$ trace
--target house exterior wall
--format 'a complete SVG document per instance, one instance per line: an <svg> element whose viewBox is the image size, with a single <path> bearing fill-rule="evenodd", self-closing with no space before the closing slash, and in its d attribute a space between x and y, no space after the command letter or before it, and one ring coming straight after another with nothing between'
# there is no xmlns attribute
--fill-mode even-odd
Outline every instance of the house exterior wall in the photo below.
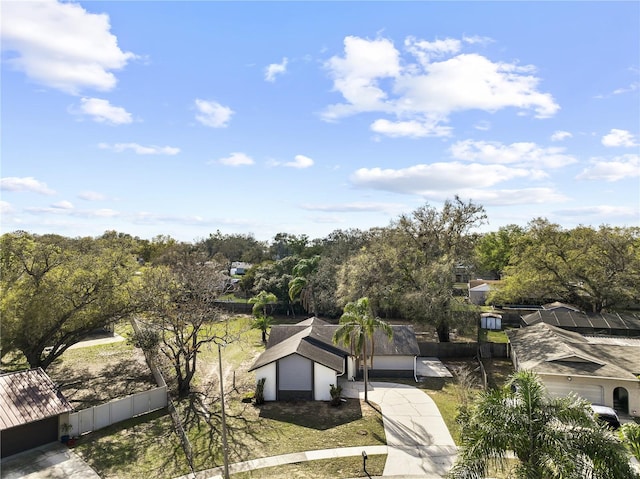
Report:
<svg viewBox="0 0 640 479"><path fill-rule="evenodd" d="M314 363L314 400L323 401L328 401L331 399L330 390L330 385L337 385L337 372L318 363Z"/></svg>
<svg viewBox="0 0 640 479"><path fill-rule="evenodd" d="M602 404L609 407L616 408L614 404L614 389L620 387L626 389L628 396L628 411L631 416L640 416L640 381L591 377L571 376L572 380L568 381L567 376L539 375L546 385L557 391L559 387L563 387L567 391L575 389L579 389L583 386L598 386L602 388Z"/></svg>
<svg viewBox="0 0 640 479"><path fill-rule="evenodd" d="M264 399L267 401L276 401L276 363L274 362L257 369L255 371L256 382L263 378L267 379L266 380L264 386Z"/></svg>
<svg viewBox="0 0 640 479"><path fill-rule="evenodd" d="M414 356L374 356L372 369L377 370L411 370L413 373L414 365Z"/></svg>
<svg viewBox="0 0 640 479"><path fill-rule="evenodd" d="M355 378L357 374L356 362L356 358L353 356L348 356L347 359L347 379L351 380L355 380Z"/></svg>

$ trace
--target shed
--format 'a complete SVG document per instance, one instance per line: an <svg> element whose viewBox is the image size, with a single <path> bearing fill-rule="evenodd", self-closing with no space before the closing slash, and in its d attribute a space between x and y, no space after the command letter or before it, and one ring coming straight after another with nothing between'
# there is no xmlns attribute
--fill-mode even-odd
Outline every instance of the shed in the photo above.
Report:
<svg viewBox="0 0 640 479"><path fill-rule="evenodd" d="M0 375L0 434L1 452L0 457L5 457L58 440L60 436L60 416L71 412L73 408L63 395L59 392L51 379L41 368Z"/></svg>

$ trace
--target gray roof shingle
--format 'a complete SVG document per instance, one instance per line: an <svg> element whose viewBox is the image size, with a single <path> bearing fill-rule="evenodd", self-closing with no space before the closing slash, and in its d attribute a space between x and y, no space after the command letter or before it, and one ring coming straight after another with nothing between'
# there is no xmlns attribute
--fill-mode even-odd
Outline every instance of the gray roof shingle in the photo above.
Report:
<svg viewBox="0 0 640 479"><path fill-rule="evenodd" d="M333 336L339 325L332 325L316 318L310 318L293 325L274 325L271 329L266 349L257 359L248 371L251 371L283 358L292 354L298 354L341 373L344 371L344 358L350 354L350 349L342 344L333 344ZM396 355L403 355L416 356L420 354L413 327L405 325L393 325L393 337L390 341L383 332L378 330L374 334L375 356Z"/></svg>

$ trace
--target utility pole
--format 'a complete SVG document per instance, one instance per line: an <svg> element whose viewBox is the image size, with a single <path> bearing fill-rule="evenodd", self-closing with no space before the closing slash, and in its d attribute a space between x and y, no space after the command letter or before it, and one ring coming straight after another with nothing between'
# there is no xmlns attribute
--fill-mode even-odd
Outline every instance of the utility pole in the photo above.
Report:
<svg viewBox="0 0 640 479"><path fill-rule="evenodd" d="M222 366L221 351L221 344L218 343L219 365L220 392L221 396L222 424L223 455L224 459L224 479L230 479L229 472L228 449L227 441L226 424L225 402L224 399L223 372Z"/></svg>

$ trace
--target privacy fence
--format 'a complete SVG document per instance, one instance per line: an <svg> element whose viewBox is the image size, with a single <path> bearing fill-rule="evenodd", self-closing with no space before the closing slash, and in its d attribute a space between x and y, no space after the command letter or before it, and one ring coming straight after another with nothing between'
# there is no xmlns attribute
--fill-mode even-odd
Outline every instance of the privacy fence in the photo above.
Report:
<svg viewBox="0 0 640 479"><path fill-rule="evenodd" d="M72 427L70 435L75 436L94 431L139 415L145 414L167 406L167 388L165 386L132 395L70 414L69 419L69 423Z"/></svg>

